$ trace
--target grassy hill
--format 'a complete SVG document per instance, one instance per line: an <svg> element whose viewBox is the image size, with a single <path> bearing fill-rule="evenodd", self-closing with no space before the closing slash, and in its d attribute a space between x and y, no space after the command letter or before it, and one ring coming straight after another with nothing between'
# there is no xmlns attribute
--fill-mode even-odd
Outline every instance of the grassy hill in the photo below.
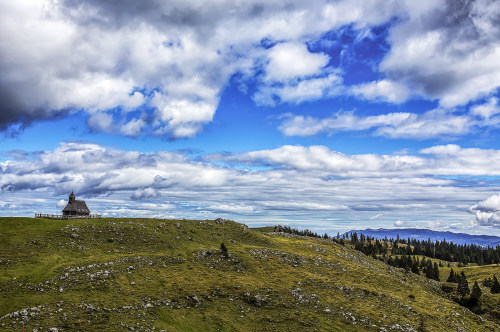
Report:
<svg viewBox="0 0 500 332"><path fill-rule="evenodd" d="M62 221L25 218L0 218L0 330L49 331L52 327L61 330L124 330L147 331L157 330L180 331L200 330L209 331L293 331L300 330L315 331L411 330L434 331L488 331L500 329L495 322L486 320L453 302L442 291L439 283L392 267L329 240L254 230L232 221L172 221L148 219L103 219ZM220 249L222 241L228 249L228 257L223 255Z"/></svg>

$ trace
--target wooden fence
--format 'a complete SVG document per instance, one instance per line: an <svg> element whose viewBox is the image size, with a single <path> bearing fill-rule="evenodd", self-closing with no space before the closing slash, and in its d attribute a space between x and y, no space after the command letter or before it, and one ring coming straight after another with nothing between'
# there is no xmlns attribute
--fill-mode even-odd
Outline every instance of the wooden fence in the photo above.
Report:
<svg viewBox="0 0 500 332"><path fill-rule="evenodd" d="M77 216L63 215L43 214L39 213L35 213L35 218L55 219L60 220L79 219L88 219L101 218L101 215L97 214L92 214L84 216Z"/></svg>

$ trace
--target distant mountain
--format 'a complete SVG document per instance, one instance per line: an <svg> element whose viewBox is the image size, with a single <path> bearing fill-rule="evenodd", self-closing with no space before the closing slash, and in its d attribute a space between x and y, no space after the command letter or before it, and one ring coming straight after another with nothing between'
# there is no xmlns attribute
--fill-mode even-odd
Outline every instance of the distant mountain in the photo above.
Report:
<svg viewBox="0 0 500 332"><path fill-rule="evenodd" d="M381 228L377 229L353 230L346 233L355 232L378 239L389 238L396 238L398 234L401 239L407 239L409 236L411 239L424 240L430 239L433 241L440 241L444 239L448 242L452 242L456 244L474 244L486 247L488 246L493 247L500 245L500 237L484 235L473 235L462 233L458 233L428 230L428 229L403 228L399 229L385 229Z"/></svg>

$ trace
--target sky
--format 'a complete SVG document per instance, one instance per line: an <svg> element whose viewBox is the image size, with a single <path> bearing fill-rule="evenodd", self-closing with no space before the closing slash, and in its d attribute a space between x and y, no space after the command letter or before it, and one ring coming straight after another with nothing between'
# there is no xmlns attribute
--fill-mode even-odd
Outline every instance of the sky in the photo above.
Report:
<svg viewBox="0 0 500 332"><path fill-rule="evenodd" d="M414 227L477 234L500 235L500 1L490 0L461 1L411 0L286 1L102 0L0 0L0 216L33 216L35 212L59 215L73 189L78 199L84 199L92 212L108 217L136 217L206 219L225 218L255 226L278 224L332 234L353 229Z"/></svg>

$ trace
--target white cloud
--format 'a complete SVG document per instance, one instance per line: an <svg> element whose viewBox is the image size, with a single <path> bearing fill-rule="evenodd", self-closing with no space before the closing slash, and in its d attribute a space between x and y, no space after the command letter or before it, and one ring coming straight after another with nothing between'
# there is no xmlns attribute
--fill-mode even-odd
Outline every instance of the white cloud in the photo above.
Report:
<svg viewBox="0 0 500 332"><path fill-rule="evenodd" d="M370 100L374 100L385 101L393 103L401 103L405 101L410 97L410 93L409 89L405 86L399 83L386 79L378 81L356 85L350 88L352 94L361 96L362 98Z"/></svg>
<svg viewBox="0 0 500 332"><path fill-rule="evenodd" d="M496 166L500 161L500 151L492 149L464 148L457 145L450 144L430 147L420 151L420 155L402 155L398 154L386 155L369 154L347 155L332 150L324 146L294 146L286 145L275 149L255 151L237 154L210 154L203 158L208 161L223 161L243 165L277 167L285 169L293 169L301 171L315 172L319 175L324 176L331 175L343 177L386 177L390 176L425 177L425 183L441 184L445 185L454 181L437 178L427 178L428 175L439 176L455 175L460 176L500 176L500 170Z"/></svg>
<svg viewBox="0 0 500 332"><path fill-rule="evenodd" d="M413 116L409 113L391 113L374 116L362 117L355 115L354 112L340 112L330 117L321 119L308 116L295 116L288 114L285 118L279 128L286 136L306 136L315 135L323 132L332 133L338 131L358 131L367 130L378 127L397 127Z"/></svg>
<svg viewBox="0 0 500 332"><path fill-rule="evenodd" d="M398 220L394 222L394 227L411 227L411 224L407 221Z"/></svg>
<svg viewBox="0 0 500 332"><path fill-rule="evenodd" d="M469 211L475 215L476 220L477 224L484 226L491 226L500 227L500 194L496 194L498 195L493 195L482 201L470 207Z"/></svg>
<svg viewBox="0 0 500 332"><path fill-rule="evenodd" d="M457 137L462 136L470 132L475 123L468 115L458 115L446 110L436 109L424 113L419 115L415 114L411 114L406 121L394 126L382 126L377 129L374 134L392 138L403 138L426 139L438 137Z"/></svg>
<svg viewBox="0 0 500 332"><path fill-rule="evenodd" d="M447 227L446 223L445 223L440 220L435 220L433 221L429 221L426 226L432 229L443 229Z"/></svg>
<svg viewBox="0 0 500 332"><path fill-rule="evenodd" d="M137 189L135 190L131 197L134 200L139 200L151 198L155 198L159 196L159 195L158 191L153 188L147 187L148 188L143 188Z"/></svg>
<svg viewBox="0 0 500 332"><path fill-rule="evenodd" d="M397 138L426 139L440 137L457 137L462 136L472 131L475 126L481 126L486 124L480 122L468 115L459 115L452 112L440 109L436 109L420 114L402 112L398 113L391 113L369 116L359 116L352 112L340 112L330 117L322 118L306 117L298 115L287 115L279 128L286 136L306 136L315 135L321 133L333 133L339 131L367 131L371 130L370 135Z"/></svg>
<svg viewBox="0 0 500 332"><path fill-rule="evenodd" d="M158 128L155 132L160 135L168 133L175 138L193 137L201 128L201 124L206 123L211 121L216 109L218 101L215 97L213 100L192 100L184 99L174 100L166 98L162 95L156 94L153 99L153 103L157 109L156 114Z"/></svg>
<svg viewBox="0 0 500 332"><path fill-rule="evenodd" d="M500 160L500 151L492 149L464 148L454 144L448 144L427 148L420 151L423 154L431 154L433 157L431 165L434 169L433 174L451 175L456 174L479 175L486 175L495 176L500 175L500 171L498 171L496 165Z"/></svg>
<svg viewBox="0 0 500 332"><path fill-rule="evenodd" d="M133 119L131 120L120 128L120 131L124 134L128 136L132 136L135 137L139 135L146 124L146 123L143 119L139 118L140 119Z"/></svg>
<svg viewBox="0 0 500 332"><path fill-rule="evenodd" d="M262 203L264 208L270 210L275 210L288 211L286 210L295 211L317 211L321 210L330 211L337 211L348 210L349 206L342 204L330 204L311 202L298 201L290 202L281 202L273 201L271 202L266 202Z"/></svg>
<svg viewBox="0 0 500 332"><path fill-rule="evenodd" d="M296 42L279 43L271 48L267 55L269 60L264 67L265 73L262 79L261 85L252 97L257 105L273 106L279 103L301 103L307 101L320 99L326 96L331 96L339 92L342 81L339 70L324 67L328 64L330 57L323 53L311 53L305 44Z"/></svg>
<svg viewBox="0 0 500 332"><path fill-rule="evenodd" d="M488 212L496 212L500 211L500 194L498 195L494 195L489 197L485 200L478 203L478 204L474 205L473 209L478 210L480 210Z"/></svg>
<svg viewBox="0 0 500 332"><path fill-rule="evenodd" d="M59 208L63 208L67 205L67 201L63 199L62 199L58 201L56 205Z"/></svg>
<svg viewBox="0 0 500 332"><path fill-rule="evenodd" d="M476 115L481 117L489 124L492 122L496 124L497 124L499 120L498 118L494 119L491 119L500 113L500 107L498 103L498 98L493 97L488 100L488 102L471 107L471 114Z"/></svg>
<svg viewBox="0 0 500 332"><path fill-rule="evenodd" d="M320 99L327 96L331 96L339 93L342 79L338 74L334 72L324 77L313 77L305 79L297 80L293 82L288 82L261 86L253 96L253 100L259 105L273 106L278 103L301 103L307 101Z"/></svg>
<svg viewBox="0 0 500 332"><path fill-rule="evenodd" d="M124 105L125 106L130 109L136 108L140 106L144 103L144 95L141 93L137 91L135 91L130 97L130 99L125 102Z"/></svg>
<svg viewBox="0 0 500 332"><path fill-rule="evenodd" d="M113 118L111 114L99 112L93 114L88 118L87 123L88 126L91 130L104 132L111 133L114 131Z"/></svg>
<svg viewBox="0 0 500 332"><path fill-rule="evenodd" d="M268 51L269 62L266 69L265 79L269 81L284 81L303 77L307 76L316 75L321 73L321 69L327 65L330 58L329 56L323 53L310 53L304 44L293 42L289 43L281 43L271 48L269 52Z"/></svg>
<svg viewBox="0 0 500 332"><path fill-rule="evenodd" d="M239 214L252 214L256 212L255 208L252 206L244 204L239 204L235 203L229 204L219 203L215 203L217 204L213 204L198 208L201 210L205 210L208 212L217 213L221 212Z"/></svg>

